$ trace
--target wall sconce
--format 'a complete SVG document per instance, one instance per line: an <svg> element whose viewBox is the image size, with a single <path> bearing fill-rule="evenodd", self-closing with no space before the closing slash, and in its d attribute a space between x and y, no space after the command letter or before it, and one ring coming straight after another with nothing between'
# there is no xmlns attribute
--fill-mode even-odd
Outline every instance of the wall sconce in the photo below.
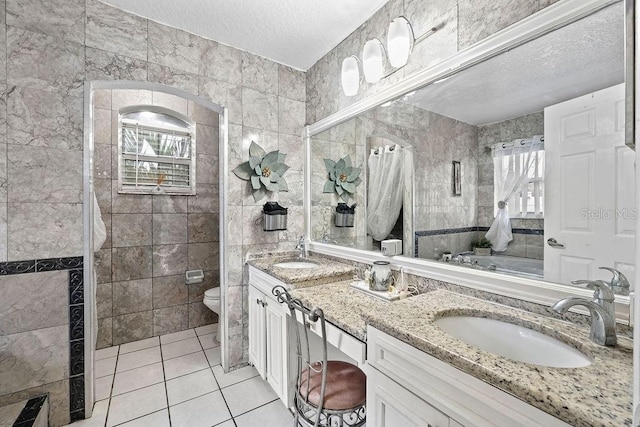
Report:
<svg viewBox="0 0 640 427"><path fill-rule="evenodd" d="M353 96L357 95L361 81L360 72L360 61L357 56L353 55L343 60L341 74L341 81L343 90L346 96Z"/></svg>
<svg viewBox="0 0 640 427"><path fill-rule="evenodd" d="M366 82L373 84L376 83L382 78L384 74L385 52L382 43L376 37L366 42L363 49L363 70Z"/></svg>
<svg viewBox="0 0 640 427"><path fill-rule="evenodd" d="M420 36L415 38L412 26L405 17L399 16L390 22L387 37L387 48L386 53L382 43L376 38L367 41L364 46L362 56L362 68L365 79L369 84L374 84L406 65L415 45L433 34L438 28L433 27ZM341 78L343 91L347 97L357 95L360 82L359 59L355 55L343 60ZM394 69L385 74L386 58L388 53L388 62Z"/></svg>
<svg viewBox="0 0 640 427"><path fill-rule="evenodd" d="M390 23L387 36L387 47L389 62L394 68L400 68L407 64L410 55L412 51L415 39L412 27L408 20L401 16L396 18Z"/></svg>

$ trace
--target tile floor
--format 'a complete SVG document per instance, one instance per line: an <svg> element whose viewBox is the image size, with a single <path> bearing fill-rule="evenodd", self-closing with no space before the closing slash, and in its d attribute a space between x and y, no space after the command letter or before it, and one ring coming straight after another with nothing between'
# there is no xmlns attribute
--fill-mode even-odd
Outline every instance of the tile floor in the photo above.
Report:
<svg viewBox="0 0 640 427"><path fill-rule="evenodd" d="M230 427L271 427L291 426L294 422L292 416L267 383L259 377L256 370L250 366L224 374L220 362L220 345L213 337L216 324L203 327L129 343L96 351L95 374L96 401L92 418L74 423L70 427L209 427L213 426Z"/></svg>

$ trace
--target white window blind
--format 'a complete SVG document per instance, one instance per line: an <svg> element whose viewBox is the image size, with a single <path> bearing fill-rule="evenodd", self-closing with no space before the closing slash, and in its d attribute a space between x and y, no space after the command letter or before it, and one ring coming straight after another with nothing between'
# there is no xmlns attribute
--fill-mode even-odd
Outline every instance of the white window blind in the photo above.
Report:
<svg viewBox="0 0 640 427"><path fill-rule="evenodd" d="M187 122L166 112L160 112L141 109L121 115L120 124L119 165L120 191L138 193L195 194L195 138L193 126Z"/></svg>
<svg viewBox="0 0 640 427"><path fill-rule="evenodd" d="M520 176L524 173L526 174L519 187L510 198L506 201L510 218L524 218L528 217L535 218L542 218L544 214L544 165L545 159L543 146L541 144L539 150L535 145L530 153L526 146L519 150L507 150L503 151L494 148L494 167L499 168L502 172L502 176ZM496 188L494 198L494 206L496 206L503 196ZM527 171L522 170L527 166L527 158L530 154L531 160Z"/></svg>

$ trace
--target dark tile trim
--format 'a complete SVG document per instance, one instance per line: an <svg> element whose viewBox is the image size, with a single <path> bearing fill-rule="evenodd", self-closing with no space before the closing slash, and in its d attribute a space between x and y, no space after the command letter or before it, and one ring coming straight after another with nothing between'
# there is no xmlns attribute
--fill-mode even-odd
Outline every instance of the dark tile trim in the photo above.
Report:
<svg viewBox="0 0 640 427"><path fill-rule="evenodd" d="M478 226L472 226L470 227L453 228L447 229L416 231L415 235L420 237L438 235L454 234L468 232L473 232L478 231Z"/></svg>
<svg viewBox="0 0 640 427"><path fill-rule="evenodd" d="M71 423L85 418L84 359L85 361L84 346L84 282L83 257L64 257L47 259L4 262L0 263L0 276L30 273L69 270L69 276L68 286L69 304L69 353L70 383L69 394ZM19 419L14 425L15 427L32 426L33 420L27 425L28 420Z"/></svg>
<svg viewBox="0 0 640 427"><path fill-rule="evenodd" d="M22 427L33 426L38 415L47 398L46 394L29 399L28 401L13 425L13 427Z"/></svg>

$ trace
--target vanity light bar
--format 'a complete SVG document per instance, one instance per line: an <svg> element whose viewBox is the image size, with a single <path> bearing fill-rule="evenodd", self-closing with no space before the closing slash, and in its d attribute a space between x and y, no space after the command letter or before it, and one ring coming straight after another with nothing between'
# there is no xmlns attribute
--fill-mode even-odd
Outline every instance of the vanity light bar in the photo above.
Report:
<svg viewBox="0 0 640 427"><path fill-rule="evenodd" d="M368 40L363 47L362 62L354 55L344 59L342 63L341 78L343 91L346 96L354 96L358 93L361 80L359 73L361 65L366 82L373 84L391 75L406 65L415 45L437 32L438 27L432 27L420 36L416 38L411 24L408 19L403 16L399 16L390 22L387 37L387 47L386 51L381 41L376 38ZM385 74L386 63L391 66L391 70Z"/></svg>

